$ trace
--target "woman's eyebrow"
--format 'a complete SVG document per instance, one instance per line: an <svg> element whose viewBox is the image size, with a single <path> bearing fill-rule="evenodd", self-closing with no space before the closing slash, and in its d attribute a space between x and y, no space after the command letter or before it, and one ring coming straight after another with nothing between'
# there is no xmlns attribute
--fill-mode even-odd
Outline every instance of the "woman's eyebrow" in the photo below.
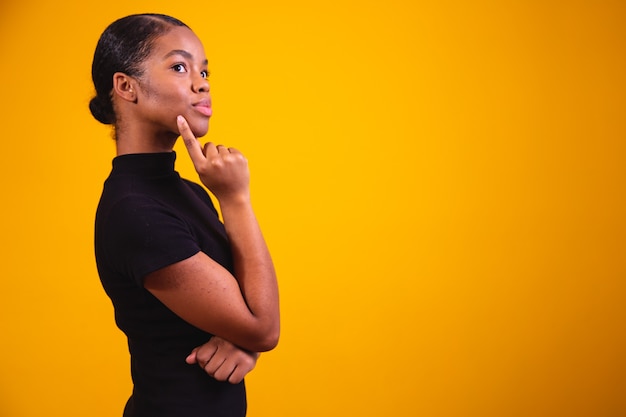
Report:
<svg viewBox="0 0 626 417"><path fill-rule="evenodd" d="M176 50L172 50L165 55L163 59L165 60L171 56L176 55L180 55L187 59L191 61L193 61L193 57L194 58L192 54L185 50L175 49ZM208 63L208 59L203 60L203 65L207 65Z"/></svg>

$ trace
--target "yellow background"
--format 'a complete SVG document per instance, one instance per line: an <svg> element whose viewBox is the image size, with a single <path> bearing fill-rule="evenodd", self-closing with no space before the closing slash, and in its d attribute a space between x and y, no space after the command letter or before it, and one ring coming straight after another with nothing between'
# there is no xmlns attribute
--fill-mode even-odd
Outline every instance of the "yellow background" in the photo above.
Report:
<svg viewBox="0 0 626 417"><path fill-rule="evenodd" d="M626 183L626 6L621 1L425 1L375 0L261 1L111 1L95 2L7 1L0 5L2 163L1 168L0 417L64 416L118 417L131 390L125 338L114 326L111 304L99 285L92 253L93 214L115 150L109 130L93 120L88 111L91 59L98 36L112 20L130 13L154 11L175 15L189 24L203 40L209 57L215 111L209 138L241 149L251 161L255 205L280 274L283 332L279 348L263 356L249 380L249 417L300 416L566 416L613 417L626 415L626 284ZM178 146L178 169L185 177L196 178L183 148Z"/></svg>

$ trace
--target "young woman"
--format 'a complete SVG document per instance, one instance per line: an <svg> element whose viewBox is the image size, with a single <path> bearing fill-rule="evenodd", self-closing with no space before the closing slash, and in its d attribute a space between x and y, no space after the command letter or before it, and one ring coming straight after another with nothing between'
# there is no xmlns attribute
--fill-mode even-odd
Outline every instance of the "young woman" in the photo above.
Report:
<svg viewBox="0 0 626 417"><path fill-rule="evenodd" d="M257 353L275 348L279 335L279 315L277 283L272 262L250 202L249 173L246 158L235 149L209 143L201 147L196 138L206 134L211 113L207 61L202 43L183 22L168 16L153 14L125 16L111 24L100 37L93 59L92 74L96 95L90 103L90 110L98 121L113 126L117 152L97 210L95 226L95 254L101 282L114 306L116 323L128 338L134 389L124 411L124 417L176 417L245 416L246 402L243 376L255 366ZM181 178L174 168L175 154L172 148L181 135L201 181L215 196L221 208L223 223L219 219L209 196L200 185Z"/></svg>

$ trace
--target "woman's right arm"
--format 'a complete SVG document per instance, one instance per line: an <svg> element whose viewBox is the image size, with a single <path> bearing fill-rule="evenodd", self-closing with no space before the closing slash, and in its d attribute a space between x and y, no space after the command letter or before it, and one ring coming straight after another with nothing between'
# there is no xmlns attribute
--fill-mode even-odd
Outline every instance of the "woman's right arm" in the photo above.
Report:
<svg viewBox="0 0 626 417"><path fill-rule="evenodd" d="M234 149L208 144L202 149L184 119L180 118L178 124L183 139L202 182L218 199L233 255L235 270L234 276L227 270L202 252L184 260L149 274L144 281L144 287L179 316L197 327L250 351L259 352L273 349L278 342L280 327L277 281L273 263L250 202L248 163L243 155Z"/></svg>

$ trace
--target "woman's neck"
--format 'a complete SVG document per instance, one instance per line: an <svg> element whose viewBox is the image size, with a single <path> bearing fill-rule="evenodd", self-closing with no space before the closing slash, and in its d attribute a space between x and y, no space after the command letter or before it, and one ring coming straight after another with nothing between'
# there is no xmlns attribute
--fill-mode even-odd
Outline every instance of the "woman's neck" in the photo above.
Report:
<svg viewBox="0 0 626 417"><path fill-rule="evenodd" d="M152 132L148 132L144 129L129 129L125 128L120 130L116 131L116 150L117 155L144 153L152 153L171 152L177 140L177 136L170 132L158 134Z"/></svg>

